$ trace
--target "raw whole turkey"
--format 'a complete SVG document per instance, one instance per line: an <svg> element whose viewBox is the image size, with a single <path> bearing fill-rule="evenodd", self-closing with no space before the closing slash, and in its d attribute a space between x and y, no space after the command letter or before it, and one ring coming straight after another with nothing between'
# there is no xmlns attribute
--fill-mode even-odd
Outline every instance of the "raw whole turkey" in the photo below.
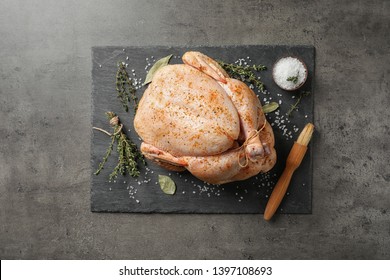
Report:
<svg viewBox="0 0 390 280"><path fill-rule="evenodd" d="M177 171L187 170L199 179L212 184L221 184L239 180L244 180L261 172L268 172L276 164L276 152L274 148L274 137L272 128L266 119L259 100L253 91L244 83L238 80L230 78L217 62L202 53L189 51L185 53L182 58L184 64L168 65L161 68L155 73L151 82L140 101L134 120L134 124L136 131L142 139L141 151L146 158L170 170Z"/></svg>

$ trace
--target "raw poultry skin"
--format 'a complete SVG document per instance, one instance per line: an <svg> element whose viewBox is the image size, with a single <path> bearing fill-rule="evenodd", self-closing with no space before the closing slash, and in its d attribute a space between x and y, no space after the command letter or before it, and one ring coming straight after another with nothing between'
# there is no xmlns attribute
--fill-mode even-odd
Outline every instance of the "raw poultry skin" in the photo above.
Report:
<svg viewBox="0 0 390 280"><path fill-rule="evenodd" d="M252 90L243 82L230 78L222 68L212 59L198 52L188 52L183 55L184 64L168 65L160 69L154 76L152 82L148 87L140 101L134 121L134 125L137 132L142 139L141 150L145 157L168 169L178 171L187 170L201 180L214 184L221 184L239 180L244 180L261 172L266 172L272 168L276 161L276 153L274 147L274 137L272 129L265 117L259 100Z"/></svg>

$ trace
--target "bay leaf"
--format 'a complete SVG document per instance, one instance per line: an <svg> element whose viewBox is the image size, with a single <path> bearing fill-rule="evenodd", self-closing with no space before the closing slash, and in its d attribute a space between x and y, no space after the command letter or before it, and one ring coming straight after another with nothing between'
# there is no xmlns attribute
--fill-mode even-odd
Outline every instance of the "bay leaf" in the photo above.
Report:
<svg viewBox="0 0 390 280"><path fill-rule="evenodd" d="M262 107L264 113L269 113L274 111L278 109L279 108L279 104L275 102L272 102L263 106Z"/></svg>
<svg viewBox="0 0 390 280"><path fill-rule="evenodd" d="M171 60L172 54L162 58L155 62L155 63L151 68L148 73L143 84L143 86L151 82L154 75L158 70L164 66L168 65L170 58Z"/></svg>
<svg viewBox="0 0 390 280"><path fill-rule="evenodd" d="M158 179L160 186L161 190L166 194L172 195L174 194L176 190L176 186L174 182L170 177L164 175L160 175L159 174Z"/></svg>

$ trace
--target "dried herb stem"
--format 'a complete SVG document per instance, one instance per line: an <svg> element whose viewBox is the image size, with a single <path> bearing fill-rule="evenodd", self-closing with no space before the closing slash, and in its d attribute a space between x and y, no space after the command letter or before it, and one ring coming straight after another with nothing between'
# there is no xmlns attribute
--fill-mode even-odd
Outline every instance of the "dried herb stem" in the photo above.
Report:
<svg viewBox="0 0 390 280"><path fill-rule="evenodd" d="M110 144L102 161L99 165L98 170L93 174L97 175L100 173L112 152L115 142L117 143L118 162L111 174L109 176L110 181L116 178L120 174L125 175L127 172L131 177L136 177L140 175L139 168L139 162L145 165L144 157L139 151L135 143L130 140L122 130L123 127L115 113L111 112L106 112L107 117L110 122L110 124L113 128L113 132L110 136L111 140ZM97 129L101 131L101 129Z"/></svg>
<svg viewBox="0 0 390 280"><path fill-rule="evenodd" d="M103 169L106 162L107 162L108 158L111 154L115 141L115 137L111 136L112 139L104 157L103 156L103 160L99 163L99 166L97 170L94 174L96 175L100 174L101 170Z"/></svg>
<svg viewBox="0 0 390 280"><path fill-rule="evenodd" d="M120 99L123 106L126 112L128 112L129 108L128 102L129 103L133 102L134 106L134 113L136 112L137 108L137 101L136 90L132 82L132 80L129 76L126 70L126 65L122 62L118 64L118 69L116 75L116 89L118 98Z"/></svg>
<svg viewBox="0 0 390 280"><path fill-rule="evenodd" d="M261 81L259 77L254 73L257 72L263 71L267 69L266 66L262 65L251 65L253 66L248 65L244 66L240 65L226 63L222 61L217 61L220 65L228 74L231 78L235 78L253 85L261 91L264 91L264 85Z"/></svg>
<svg viewBox="0 0 390 280"><path fill-rule="evenodd" d="M309 91L301 91L297 100L290 108L286 114L286 115L290 117L291 115L294 110L298 110L299 106L298 106L301 101L302 98L311 94L311 92Z"/></svg>
<svg viewBox="0 0 390 280"><path fill-rule="evenodd" d="M290 81L294 83L295 84L297 84L298 80L298 75L296 76L292 76L287 78L287 81Z"/></svg>

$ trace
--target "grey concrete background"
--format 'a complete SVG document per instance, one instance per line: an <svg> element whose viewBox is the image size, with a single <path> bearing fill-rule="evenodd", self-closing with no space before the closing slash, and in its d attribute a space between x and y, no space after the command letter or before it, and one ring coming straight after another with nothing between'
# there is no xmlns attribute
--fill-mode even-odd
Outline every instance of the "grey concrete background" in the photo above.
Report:
<svg viewBox="0 0 390 280"><path fill-rule="evenodd" d="M390 2L385 0L367 1L254 1L37 1L1 0L0 6L0 259L196 259L300 259L304 258L333 259L390 259L390 155L389 151L390 127L389 59L390 51ZM318 129L313 142L314 152L313 215L281 215L272 223L264 222L259 215L174 215L98 214L90 212L90 187L91 47L111 45L157 45L292 44L313 44L316 48L315 124Z"/></svg>

